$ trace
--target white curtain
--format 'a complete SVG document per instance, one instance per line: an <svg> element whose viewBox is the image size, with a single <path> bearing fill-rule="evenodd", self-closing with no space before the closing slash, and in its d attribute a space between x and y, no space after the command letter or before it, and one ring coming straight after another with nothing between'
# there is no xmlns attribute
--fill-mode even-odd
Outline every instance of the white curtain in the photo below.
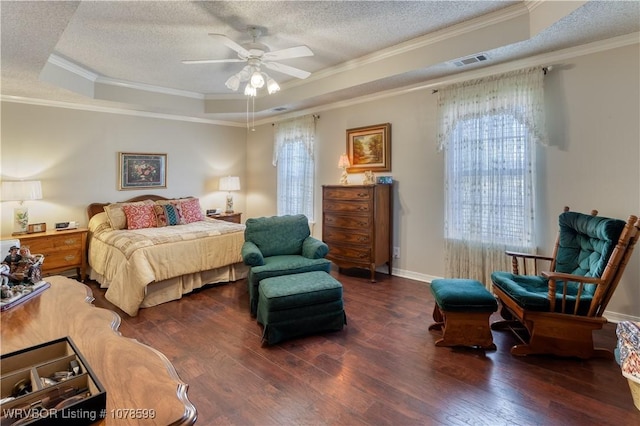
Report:
<svg viewBox="0 0 640 426"><path fill-rule="evenodd" d="M298 214L305 214L309 221L313 222L314 177L315 119L313 115L309 115L276 124L275 126L273 160L273 165L277 167L277 215Z"/></svg>
<svg viewBox="0 0 640 426"><path fill-rule="evenodd" d="M510 270L510 260L504 253L505 249L533 253L536 249L534 225L535 203L535 143L546 145L543 97L543 72L539 67L523 70L449 86L439 90L438 108L439 120L438 149L445 153L445 273L447 277L472 278L480 281L491 287L490 273L496 270Z"/></svg>

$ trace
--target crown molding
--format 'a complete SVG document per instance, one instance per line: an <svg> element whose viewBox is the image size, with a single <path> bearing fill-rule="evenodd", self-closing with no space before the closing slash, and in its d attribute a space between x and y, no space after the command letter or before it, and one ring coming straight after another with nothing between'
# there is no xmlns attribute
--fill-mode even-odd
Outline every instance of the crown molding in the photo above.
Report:
<svg viewBox="0 0 640 426"><path fill-rule="evenodd" d="M107 113L123 115L162 119L197 123L212 124L234 127L246 127L245 123L232 122L196 117L144 111L132 110L120 108L81 104L66 102L5 95L0 95L0 101L3 102L24 104L86 111Z"/></svg>
<svg viewBox="0 0 640 426"><path fill-rule="evenodd" d="M554 65L559 62L577 57L640 43L640 31L629 34L587 44L538 55L532 57L497 65L485 67L450 76L423 82L412 85L336 102L256 121L254 125L260 125L273 123L303 115L341 108L422 90L432 90L447 85L534 66L545 66ZM224 121L197 117L131 110L120 108L87 105L57 101L14 96L0 95L0 101L99 112L200 123L212 124L235 127L245 127L246 123Z"/></svg>
<svg viewBox="0 0 640 426"><path fill-rule="evenodd" d="M412 85L388 90L343 101L339 101L278 116L277 119L268 119L256 121L255 126L281 121L303 115L335 109L342 108L422 90L433 90L447 85L490 76L535 66L546 66L553 65L560 61L631 45L640 44L640 31L629 34L587 44L538 55L523 59L481 68Z"/></svg>

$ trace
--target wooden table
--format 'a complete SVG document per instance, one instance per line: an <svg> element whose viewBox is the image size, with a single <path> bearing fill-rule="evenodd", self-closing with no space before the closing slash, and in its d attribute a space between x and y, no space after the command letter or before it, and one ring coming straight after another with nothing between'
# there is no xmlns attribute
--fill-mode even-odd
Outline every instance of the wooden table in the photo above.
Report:
<svg viewBox="0 0 640 426"><path fill-rule="evenodd" d="M169 360L160 352L133 339L123 337L117 330L120 324L120 317L112 311L94 306L91 289L78 282L59 275L45 278L52 286L29 301L5 311L0 315L1 333L1 350L3 354L66 336L71 338L107 391L107 418L97 424L104 425L190 425L196 422L197 412L187 395L188 385L181 381ZM153 419L133 418L136 409L153 410Z"/></svg>

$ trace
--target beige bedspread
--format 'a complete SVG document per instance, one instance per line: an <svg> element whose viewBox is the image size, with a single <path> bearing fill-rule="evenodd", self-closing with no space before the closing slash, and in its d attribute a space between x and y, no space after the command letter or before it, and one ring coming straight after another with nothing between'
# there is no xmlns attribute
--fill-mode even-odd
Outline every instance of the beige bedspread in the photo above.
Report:
<svg viewBox="0 0 640 426"><path fill-rule="evenodd" d="M244 225L209 219L184 225L134 230L112 230L105 213L100 213L91 218L89 225L89 264L93 271L102 277L108 287L105 297L130 315L135 316L146 295L146 288L149 284L180 276L219 268L241 262L241 248L244 241Z"/></svg>

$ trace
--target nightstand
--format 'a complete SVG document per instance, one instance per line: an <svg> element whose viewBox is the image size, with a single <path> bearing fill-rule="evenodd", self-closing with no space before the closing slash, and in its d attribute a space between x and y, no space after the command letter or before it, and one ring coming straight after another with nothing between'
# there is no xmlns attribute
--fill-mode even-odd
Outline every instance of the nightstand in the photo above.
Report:
<svg viewBox="0 0 640 426"><path fill-rule="evenodd" d="M75 268L79 279L84 281L86 273L86 258L87 236L88 231L85 227L76 229L60 231L52 230L40 233L21 235L17 237L20 241L20 246L28 246L32 254L41 254L45 257L42 266L42 271L43 275L50 275Z"/></svg>
<svg viewBox="0 0 640 426"><path fill-rule="evenodd" d="M240 212L235 212L233 213L225 213L213 215L207 215L208 217L216 219L234 223L241 223L241 217L242 213Z"/></svg>

